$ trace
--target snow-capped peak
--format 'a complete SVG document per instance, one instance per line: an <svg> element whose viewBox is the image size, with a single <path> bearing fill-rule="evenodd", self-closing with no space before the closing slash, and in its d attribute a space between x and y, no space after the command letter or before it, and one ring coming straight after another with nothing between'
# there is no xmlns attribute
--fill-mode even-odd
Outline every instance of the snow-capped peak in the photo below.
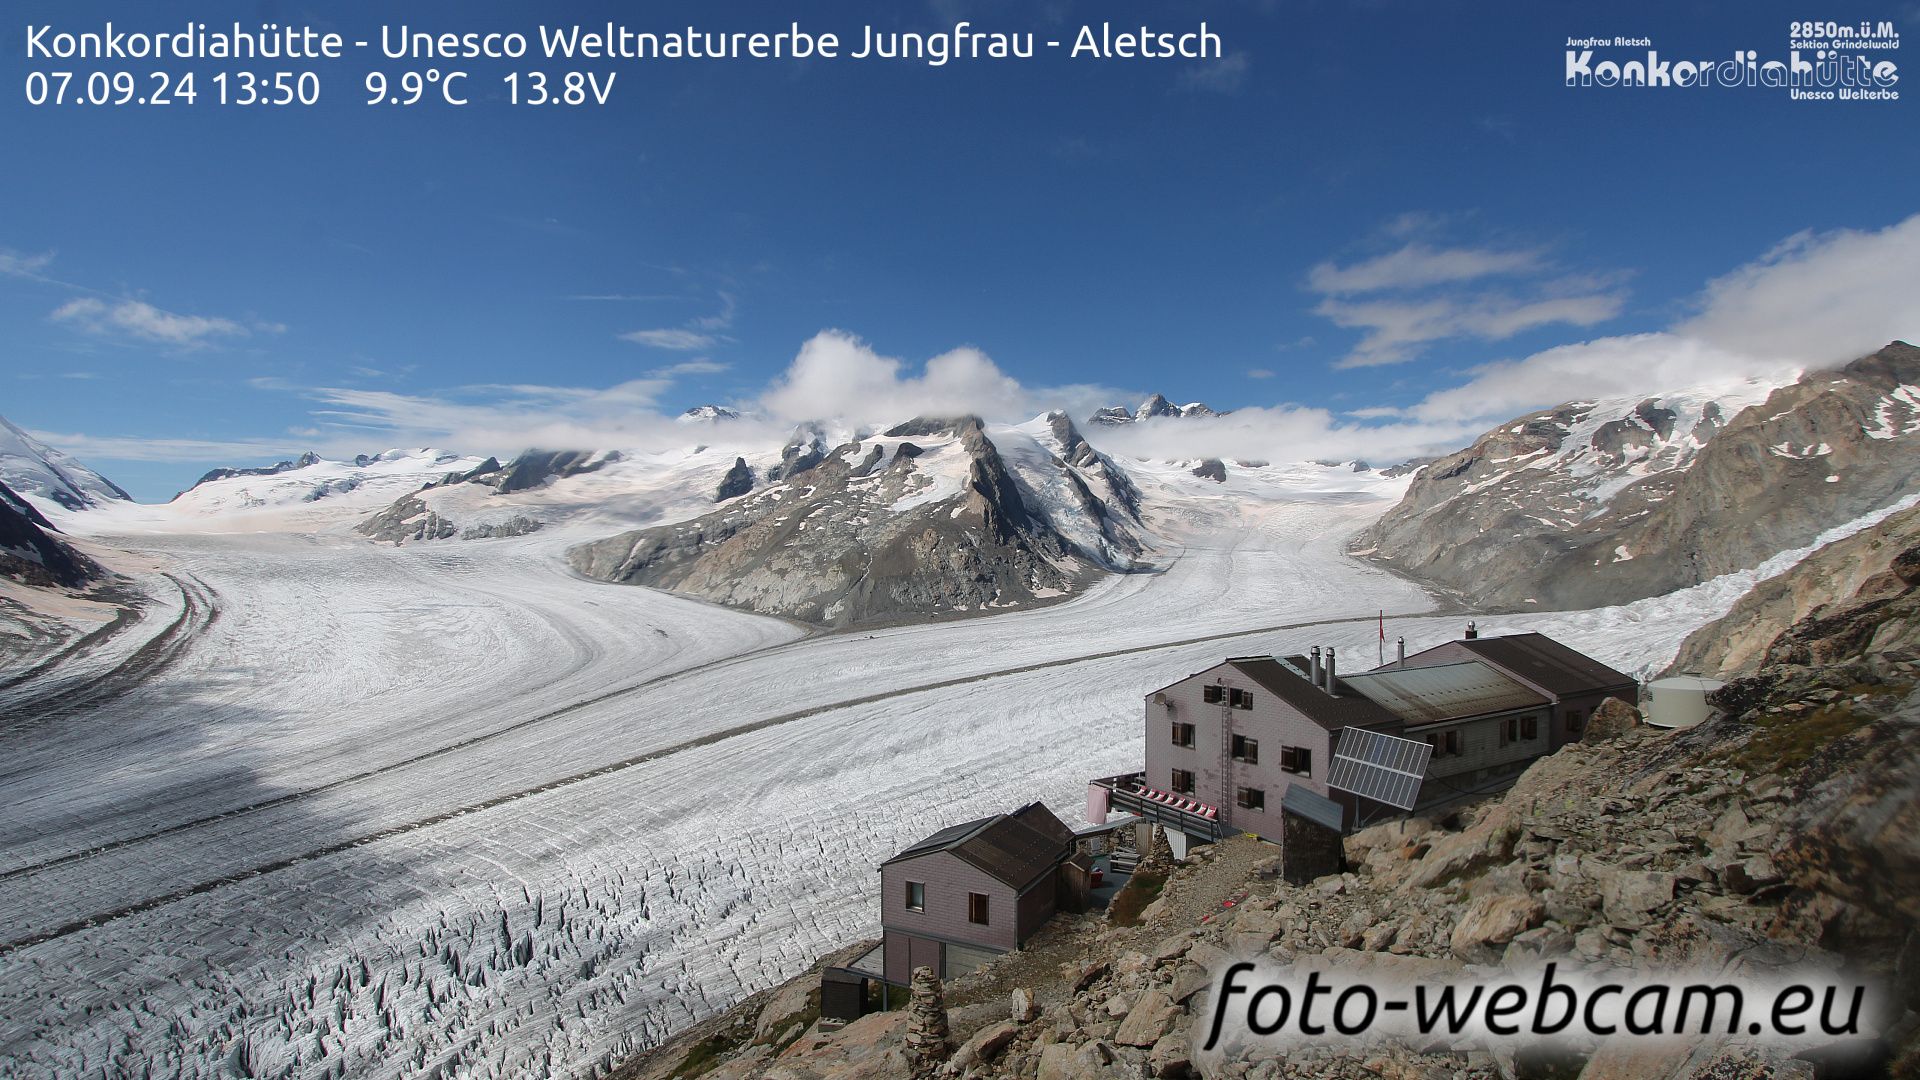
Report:
<svg viewBox="0 0 1920 1080"><path fill-rule="evenodd" d="M124 490L72 457L35 439L5 418L0 416L0 481L22 496L45 501L69 510L82 510L110 503L132 501Z"/></svg>
<svg viewBox="0 0 1920 1080"><path fill-rule="evenodd" d="M684 424L709 424L740 419L740 414L736 410L713 404L703 404L687 409L676 418L677 422Z"/></svg>

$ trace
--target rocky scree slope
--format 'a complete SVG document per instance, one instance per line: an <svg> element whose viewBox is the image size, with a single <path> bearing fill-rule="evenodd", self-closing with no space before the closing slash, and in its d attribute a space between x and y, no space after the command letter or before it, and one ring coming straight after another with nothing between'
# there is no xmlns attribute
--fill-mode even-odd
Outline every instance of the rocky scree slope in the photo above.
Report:
<svg viewBox="0 0 1920 1080"><path fill-rule="evenodd" d="M1137 928L1062 919L1059 936L948 985L948 1001L967 1001L971 985L1025 979L999 1003L948 1011L956 1052L933 1076L1067 1080L1202 1076L1192 1040L1209 1013L1210 974L1232 958L1252 958L1371 980L1474 980L1548 961L1601 973L1685 969L1756 977L1824 969L1884 985L1887 1014L1874 1018L1878 1039L1799 1052L1735 1041L1670 1043L1651 1049L1613 1044L1555 1056L1405 1047L1270 1049L1245 1046L1204 1064L1206 1077L1390 1077L1402 1080L1579 1076L1585 1080L1920 1075L1920 609L1920 594L1910 582L1898 594L1850 602L1780 632L1758 671L1719 692L1720 716L1691 731L1664 734L1638 725L1634 710L1615 702L1597 714L1589 739L1536 762L1507 793L1442 820L1413 818L1382 824L1347 838L1347 871L1298 887L1274 879L1277 859L1247 865L1244 838L1229 839L1176 868ZM813 1026L802 980L705 1026L703 1051L671 1043L621 1075L816 1080L908 1076L905 1013L873 1014L835 1033ZM1222 893L1217 878L1231 868L1235 885Z"/></svg>
<svg viewBox="0 0 1920 1080"><path fill-rule="evenodd" d="M1118 467L1088 446L1064 415L1045 418L1044 430L1008 429L1004 454L977 418L915 419L866 440L828 448L820 430L803 428L755 490L750 468L731 475L720 491L721 507L691 521L627 532L574 549L569 560L584 575L606 581L662 588L758 612L836 627L900 619L986 613L1062 598L1094 572L1127 564L1141 549L1137 493Z"/></svg>
<svg viewBox="0 0 1920 1080"><path fill-rule="evenodd" d="M1357 538L1354 550L1488 606L1574 609L1615 604L1684 588L1725 573L1750 568L1781 551L1807 544L1822 531L1920 491L1920 351L1897 341L1836 371L1815 371L1746 408L1751 390L1679 393L1633 401L1576 402L1522 417L1483 435L1471 447L1428 464L1413 480L1403 501Z"/></svg>

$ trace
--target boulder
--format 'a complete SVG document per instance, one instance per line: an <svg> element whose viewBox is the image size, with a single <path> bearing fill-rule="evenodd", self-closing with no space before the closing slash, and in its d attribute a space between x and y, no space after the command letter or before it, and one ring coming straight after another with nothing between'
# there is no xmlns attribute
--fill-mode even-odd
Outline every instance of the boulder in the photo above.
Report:
<svg viewBox="0 0 1920 1080"><path fill-rule="evenodd" d="M1125 1015L1113 1037L1114 1042L1124 1046L1151 1047L1167 1034L1180 1011L1166 993L1153 989L1144 994Z"/></svg>
<svg viewBox="0 0 1920 1080"><path fill-rule="evenodd" d="M1637 708L1617 698L1609 698L1593 711L1581 740L1590 743L1610 741L1641 725L1642 717Z"/></svg>
<svg viewBox="0 0 1920 1080"><path fill-rule="evenodd" d="M1674 898L1675 878L1672 873L1657 871L1613 870L1606 873L1601 882L1601 890L1604 914L1609 921L1619 926L1634 927L1646 925L1652 912L1670 902Z"/></svg>
<svg viewBox="0 0 1920 1080"><path fill-rule="evenodd" d="M1020 1033L1020 1025L1007 1021L1001 1021L987 1025L979 1030L958 1049L950 1060L951 1072L960 1073L978 1063L990 1061L997 1057Z"/></svg>
<svg viewBox="0 0 1920 1080"><path fill-rule="evenodd" d="M1020 1023L1032 1022L1039 1014L1039 1008L1032 989L1020 987L1011 991L1011 1016L1013 1021Z"/></svg>
<svg viewBox="0 0 1920 1080"><path fill-rule="evenodd" d="M1539 925L1545 916L1544 906L1534 897L1514 895L1490 895L1480 897L1471 903L1455 925L1450 942L1451 952L1469 962L1490 963L1500 956L1504 946L1518 935Z"/></svg>

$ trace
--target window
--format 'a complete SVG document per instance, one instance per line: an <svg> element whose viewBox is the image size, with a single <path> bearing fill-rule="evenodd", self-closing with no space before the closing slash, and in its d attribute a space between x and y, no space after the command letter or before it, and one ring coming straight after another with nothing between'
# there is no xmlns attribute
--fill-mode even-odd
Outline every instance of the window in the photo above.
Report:
<svg viewBox="0 0 1920 1080"><path fill-rule="evenodd" d="M905 885L905 905L907 910L920 912L925 910L925 885L921 882L907 881Z"/></svg>
<svg viewBox="0 0 1920 1080"><path fill-rule="evenodd" d="M1264 792L1262 788L1238 788L1236 795L1236 805L1244 809L1259 810L1264 810Z"/></svg>
<svg viewBox="0 0 1920 1080"><path fill-rule="evenodd" d="M1189 723L1174 722L1171 726L1171 739L1172 745L1182 747L1193 747L1195 743L1194 726Z"/></svg>
<svg viewBox="0 0 1920 1080"><path fill-rule="evenodd" d="M1203 702L1209 704L1219 704L1224 700L1226 688L1219 685L1208 685L1203 687Z"/></svg>
<svg viewBox="0 0 1920 1080"><path fill-rule="evenodd" d="M1307 776L1311 771L1310 749L1305 747L1282 746L1280 762L1283 771Z"/></svg>
<svg viewBox="0 0 1920 1080"><path fill-rule="evenodd" d="M1584 732L1585 712L1578 710L1574 710L1568 714L1568 730L1570 735L1577 740Z"/></svg>
<svg viewBox="0 0 1920 1080"><path fill-rule="evenodd" d="M1175 793L1192 795L1194 791L1194 778L1191 771L1179 769L1171 770L1170 787Z"/></svg>
<svg viewBox="0 0 1920 1080"><path fill-rule="evenodd" d="M1257 740L1238 734L1232 736L1231 745L1231 755L1234 760L1240 761L1250 764L1258 764L1258 744Z"/></svg>
<svg viewBox="0 0 1920 1080"><path fill-rule="evenodd" d="M968 918L971 923L982 925L989 925L989 898L986 894L976 893L968 893Z"/></svg>
<svg viewBox="0 0 1920 1080"><path fill-rule="evenodd" d="M1463 745L1461 734L1458 730L1453 730L1442 733L1426 736L1426 741L1433 749L1432 753L1435 757L1461 754Z"/></svg>
<svg viewBox="0 0 1920 1080"><path fill-rule="evenodd" d="M1523 739L1531 740L1538 738L1538 716L1528 716L1520 719L1520 734Z"/></svg>
<svg viewBox="0 0 1920 1080"><path fill-rule="evenodd" d="M1446 752L1451 755L1457 755L1463 753L1463 739L1462 732L1456 729L1444 733Z"/></svg>
<svg viewBox="0 0 1920 1080"><path fill-rule="evenodd" d="M1231 689L1229 693L1229 699L1231 707L1237 709L1248 710L1252 708L1253 696L1249 690Z"/></svg>
<svg viewBox="0 0 1920 1080"><path fill-rule="evenodd" d="M1506 721L1504 728L1503 744L1519 741L1520 737L1520 721L1518 717L1509 717Z"/></svg>

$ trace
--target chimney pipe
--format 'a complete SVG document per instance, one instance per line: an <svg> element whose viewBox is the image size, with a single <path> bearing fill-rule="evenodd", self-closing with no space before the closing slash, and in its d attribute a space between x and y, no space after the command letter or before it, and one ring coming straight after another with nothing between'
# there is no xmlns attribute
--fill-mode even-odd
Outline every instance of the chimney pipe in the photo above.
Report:
<svg viewBox="0 0 1920 1080"><path fill-rule="evenodd" d="M1319 645L1311 646L1310 652L1311 668L1310 681L1316 687L1320 686L1322 681L1321 650Z"/></svg>
<svg viewBox="0 0 1920 1080"><path fill-rule="evenodd" d="M1399 667L1404 667L1406 658L1406 644L1404 636L1398 638L1397 643L1397 663Z"/></svg>
<svg viewBox="0 0 1920 1080"><path fill-rule="evenodd" d="M1335 647L1328 646L1325 651L1325 657L1324 688L1329 695L1337 695Z"/></svg>
<svg viewBox="0 0 1920 1080"><path fill-rule="evenodd" d="M1470 640L1477 639L1478 635L1477 624L1474 622L1470 622L1467 627L1465 635L1465 639Z"/></svg>

